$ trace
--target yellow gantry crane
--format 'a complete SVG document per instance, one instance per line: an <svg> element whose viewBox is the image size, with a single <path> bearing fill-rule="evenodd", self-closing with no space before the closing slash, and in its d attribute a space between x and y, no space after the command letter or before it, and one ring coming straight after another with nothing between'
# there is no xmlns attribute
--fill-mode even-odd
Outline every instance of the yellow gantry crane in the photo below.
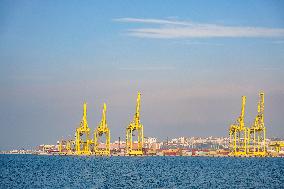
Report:
<svg viewBox="0 0 284 189"><path fill-rule="evenodd" d="M58 146L58 150L60 155L61 154L63 149L63 145L62 142L63 144L62 140L60 140Z"/></svg>
<svg viewBox="0 0 284 189"><path fill-rule="evenodd" d="M82 119L78 128L76 128L75 140L75 144L76 150L75 150L77 155L90 155L91 153L90 149L90 145L92 142L90 139L90 128L88 127L87 118L87 105L84 101L83 110L83 115Z"/></svg>
<svg viewBox="0 0 284 189"><path fill-rule="evenodd" d="M99 155L102 156L106 155L110 155L110 130L108 127L106 119L106 107L107 109L105 102L103 106L102 119L100 123L94 133L94 151L95 155ZM100 142L100 138L104 135L105 135L105 147L104 149L100 149L99 146Z"/></svg>
<svg viewBox="0 0 284 189"><path fill-rule="evenodd" d="M248 134L249 132L248 139L248 154L252 156L266 156L267 151L266 148L266 128L264 124L264 93L262 92L259 93L258 111L257 115L251 128L248 128Z"/></svg>
<svg viewBox="0 0 284 189"><path fill-rule="evenodd" d="M231 125L229 134L230 136L230 155L233 156L258 156L263 157L267 156L266 141L266 128L264 122L264 94L265 93L261 92L259 94L258 111L257 115L254 121L254 122L250 128L246 128L244 122L244 110L246 101L246 97L244 95L242 98L242 111L241 115L235 124ZM277 144L274 146L277 147Z"/></svg>
<svg viewBox="0 0 284 189"><path fill-rule="evenodd" d="M231 125L229 130L230 144L230 156L246 156L247 154L247 129L244 122L245 109L246 101L246 96L242 96L242 103L241 114L235 123Z"/></svg>
<svg viewBox="0 0 284 189"><path fill-rule="evenodd" d="M59 141L58 148L59 154L64 155L71 155L72 153L72 148L71 143L72 145L72 140L63 140L63 139Z"/></svg>
<svg viewBox="0 0 284 189"><path fill-rule="evenodd" d="M143 132L143 126L140 122L140 106L141 94L142 93L138 92L137 99L136 108L136 112L133 120L126 129L126 154L131 156L132 155L143 155L143 150L142 152L144 135ZM137 148L134 149L133 146L133 141L134 131L137 131Z"/></svg>
<svg viewBox="0 0 284 189"><path fill-rule="evenodd" d="M66 143L66 153L71 155L73 153L72 150L72 144L74 144L74 141L72 140L67 140Z"/></svg>
<svg viewBox="0 0 284 189"><path fill-rule="evenodd" d="M277 154L278 155L282 147L283 149L284 147L284 142L282 141L274 141L270 143L272 144L268 145L273 148L274 148L274 149Z"/></svg>

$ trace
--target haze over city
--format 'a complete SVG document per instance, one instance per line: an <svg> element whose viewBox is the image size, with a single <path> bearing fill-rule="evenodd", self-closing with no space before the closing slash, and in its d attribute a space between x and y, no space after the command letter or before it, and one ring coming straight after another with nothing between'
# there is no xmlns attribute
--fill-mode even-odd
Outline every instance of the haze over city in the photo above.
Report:
<svg viewBox="0 0 284 189"><path fill-rule="evenodd" d="M232 1L205 2L181 1L145 1L141 2L123 1L101 2L93 1L0 1L0 8L0 100L1 104L0 109L0 150L19 148L30 148L45 143L54 143L62 137L74 137L75 129L81 120L83 101L87 102L89 128L94 129L100 121L103 102L107 103L107 120L113 141L125 137L125 129L134 115L137 91L141 91L141 121L144 126L144 135L155 137L162 140L182 136L228 136L229 125L234 122L241 112L241 95L247 95L247 105L245 117L248 125L252 124L257 111L256 106L259 92L264 91L266 95L265 102L265 120L268 137L283 137L284 77L284 3L280 1L251 1L240 4Z"/></svg>

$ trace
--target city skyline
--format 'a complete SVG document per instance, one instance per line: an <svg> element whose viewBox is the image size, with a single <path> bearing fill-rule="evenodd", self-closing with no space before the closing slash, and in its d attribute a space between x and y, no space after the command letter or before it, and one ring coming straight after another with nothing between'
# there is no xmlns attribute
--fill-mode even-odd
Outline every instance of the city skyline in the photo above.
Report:
<svg viewBox="0 0 284 189"><path fill-rule="evenodd" d="M167 137L174 138L180 136L228 136L229 125L237 119L241 110L241 95L247 95L247 106L244 120L250 127L257 112L257 100L259 91L265 91L265 120L268 137L283 137L284 77L284 3L277 1L252 1L243 3L230 1L206 2L181 1L177 3L172 1L138 2L123 1L101 2L87 1L81 2L71 1L0 1L0 82L1 86L0 101L0 117L1 123L0 150L34 147L39 144L54 143L62 137L74 137L75 128L79 125L82 115L83 102L87 101L88 109L87 118L92 132L100 122L103 103L107 103L107 120L113 141L120 137L124 140L126 127L134 116L137 91L141 91L141 121L144 126L145 136L157 137L162 140Z"/></svg>

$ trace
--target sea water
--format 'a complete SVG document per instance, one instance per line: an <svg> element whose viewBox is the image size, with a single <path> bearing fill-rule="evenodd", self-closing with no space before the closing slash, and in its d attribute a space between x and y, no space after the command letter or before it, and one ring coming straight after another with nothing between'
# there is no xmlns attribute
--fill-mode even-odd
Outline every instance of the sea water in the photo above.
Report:
<svg viewBox="0 0 284 189"><path fill-rule="evenodd" d="M0 155L0 188L99 188L284 188L284 158L239 158L219 157L215 158L209 157L96 157L56 156L18 155Z"/></svg>

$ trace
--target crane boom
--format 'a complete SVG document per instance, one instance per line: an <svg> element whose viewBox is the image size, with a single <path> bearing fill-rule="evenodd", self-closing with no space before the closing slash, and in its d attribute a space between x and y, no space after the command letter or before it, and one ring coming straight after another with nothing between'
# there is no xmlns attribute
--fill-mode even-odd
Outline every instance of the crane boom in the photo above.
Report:
<svg viewBox="0 0 284 189"><path fill-rule="evenodd" d="M106 116L106 109L107 107L105 102L103 105L102 117L101 121L96 129L95 128L94 135L94 153L97 155L101 156L110 155L110 130L107 125ZM104 134L105 136L105 149L99 148L100 140Z"/></svg>
<svg viewBox="0 0 284 189"><path fill-rule="evenodd" d="M264 94L262 91L259 95L260 99L259 100L258 107L258 111L259 121L262 123L260 124L264 123Z"/></svg>
<svg viewBox="0 0 284 189"><path fill-rule="evenodd" d="M101 127L102 125L105 129L106 125L106 105L104 102L103 109L102 116Z"/></svg>
<svg viewBox="0 0 284 189"><path fill-rule="evenodd" d="M84 102L83 107L83 119L82 117L83 125L84 129L87 129L87 106L86 102Z"/></svg>
<svg viewBox="0 0 284 189"><path fill-rule="evenodd" d="M140 120L140 106L141 94L139 91L137 96L136 111L134 119L137 126L138 124L139 126Z"/></svg>
<svg viewBox="0 0 284 189"><path fill-rule="evenodd" d="M130 123L126 129L126 153L129 155L143 155L143 151L142 151L144 139L143 129L143 125L140 122L140 106L141 94L142 93L138 92L136 106L136 111L134 117L134 118ZM134 142L133 139L134 133L132 132L137 131L137 146L135 150L133 146Z"/></svg>
<svg viewBox="0 0 284 189"><path fill-rule="evenodd" d="M75 142L76 146L76 154L79 155L90 155L91 153L90 149L90 145L91 141L89 136L90 132L90 128L88 127L87 116L87 106L86 102L84 102L83 107L83 115L82 119L80 123L80 125L76 130L75 136L76 136ZM82 136L84 135L85 137ZM84 140L82 139L85 138Z"/></svg>
<svg viewBox="0 0 284 189"><path fill-rule="evenodd" d="M246 96L242 96L242 103L241 114L238 120L240 128L243 129L244 125L244 120L245 110L246 100Z"/></svg>

